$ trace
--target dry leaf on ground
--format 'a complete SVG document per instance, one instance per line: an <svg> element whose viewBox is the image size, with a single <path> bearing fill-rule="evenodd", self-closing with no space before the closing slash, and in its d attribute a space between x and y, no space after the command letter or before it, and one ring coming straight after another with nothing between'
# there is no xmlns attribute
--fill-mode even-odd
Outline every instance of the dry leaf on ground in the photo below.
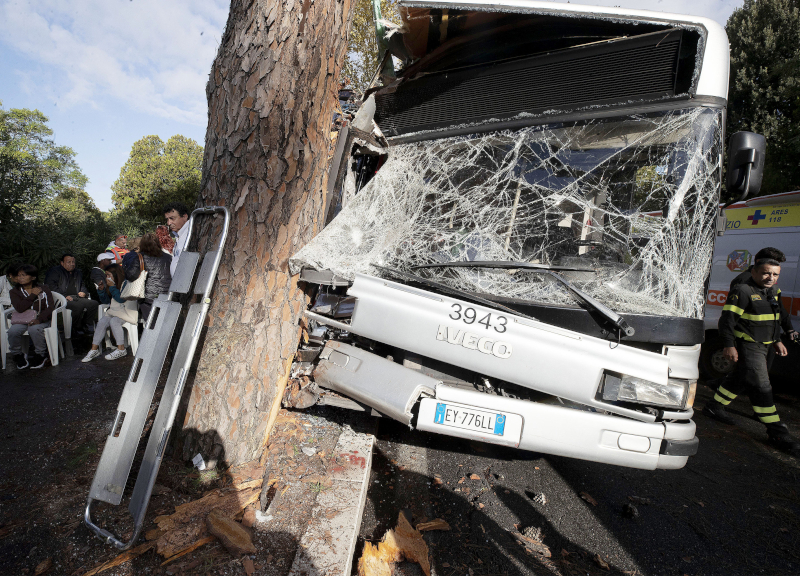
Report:
<svg viewBox="0 0 800 576"><path fill-rule="evenodd" d="M46 573L53 565L52 558L49 557L37 565L34 572L34 576L40 576Z"/></svg>
<svg viewBox="0 0 800 576"><path fill-rule="evenodd" d="M610 570L609 564L603 560L603 558L598 554L596 554L593 559L596 564L600 567L606 570Z"/></svg>
<svg viewBox="0 0 800 576"><path fill-rule="evenodd" d="M585 492L580 492L580 497L586 501L594 506L597 506L598 504L597 502L592 496Z"/></svg>

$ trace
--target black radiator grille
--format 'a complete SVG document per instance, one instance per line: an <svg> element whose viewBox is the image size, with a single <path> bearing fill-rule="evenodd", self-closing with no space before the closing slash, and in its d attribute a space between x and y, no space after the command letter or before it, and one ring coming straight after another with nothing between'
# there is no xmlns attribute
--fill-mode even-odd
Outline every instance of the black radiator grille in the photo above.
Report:
<svg viewBox="0 0 800 576"><path fill-rule="evenodd" d="M496 118L508 118L524 112L539 113L552 109L561 111L593 105L635 102L674 96L682 30L649 34L598 46L571 49L562 53L432 75L404 83L393 93L376 96L376 121L385 135L391 136Z"/></svg>

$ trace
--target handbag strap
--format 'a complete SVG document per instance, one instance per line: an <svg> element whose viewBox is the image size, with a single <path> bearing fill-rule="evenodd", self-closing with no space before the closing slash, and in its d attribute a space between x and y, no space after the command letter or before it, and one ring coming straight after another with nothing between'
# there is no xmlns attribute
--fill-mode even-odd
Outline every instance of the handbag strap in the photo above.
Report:
<svg viewBox="0 0 800 576"><path fill-rule="evenodd" d="M42 299L43 298L39 297L38 296L37 301L39 305L39 309L37 313L36 314L36 318L38 321L38 318L42 311L41 309ZM20 287L21 292L27 297L29 294L24 288ZM44 295L44 299L48 298L46 294L43 290L42 292L39 296ZM33 311L33 305L29 310Z"/></svg>
<svg viewBox="0 0 800 576"><path fill-rule="evenodd" d="M140 263L140 268L141 272L144 272L145 270L145 266L142 254L139 251L138 255Z"/></svg>

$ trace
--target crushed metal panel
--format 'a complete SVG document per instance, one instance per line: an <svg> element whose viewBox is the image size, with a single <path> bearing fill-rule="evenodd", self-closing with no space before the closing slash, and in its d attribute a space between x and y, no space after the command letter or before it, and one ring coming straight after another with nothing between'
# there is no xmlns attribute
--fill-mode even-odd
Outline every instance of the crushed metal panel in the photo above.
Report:
<svg viewBox="0 0 800 576"><path fill-rule="evenodd" d="M313 374L315 381L320 385L346 395L373 408L386 415L406 424L410 424L412 417L411 409L421 396L433 396L438 381L366 351L340 342L329 341L321 354L319 363Z"/></svg>

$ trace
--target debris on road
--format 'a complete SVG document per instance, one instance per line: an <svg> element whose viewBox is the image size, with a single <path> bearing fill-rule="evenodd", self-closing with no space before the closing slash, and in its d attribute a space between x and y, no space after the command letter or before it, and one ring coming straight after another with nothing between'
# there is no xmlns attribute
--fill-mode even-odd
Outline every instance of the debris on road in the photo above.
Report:
<svg viewBox="0 0 800 576"><path fill-rule="evenodd" d="M600 567L606 570L610 571L610 567L608 563L599 555L601 554L596 554L593 558L594 562Z"/></svg>
<svg viewBox="0 0 800 576"><path fill-rule="evenodd" d="M529 552L545 558L550 558L552 555L549 547L542 542L538 538L528 536L523 533L512 532L513 536L517 539L519 544L525 547L525 549ZM534 536L541 538L541 529L530 527L527 531Z"/></svg>
<svg viewBox="0 0 800 576"><path fill-rule="evenodd" d="M587 502L596 507L598 504L596 500L590 495L586 492L581 492L579 496Z"/></svg>
<svg viewBox="0 0 800 576"><path fill-rule="evenodd" d="M635 496L628 496L628 499L634 504L647 505L651 504L651 500L648 498L641 497Z"/></svg>
<svg viewBox="0 0 800 576"><path fill-rule="evenodd" d="M436 530L450 531L450 526L444 519L438 518L431 521L418 523L415 528L420 532Z"/></svg>
<svg viewBox="0 0 800 576"><path fill-rule="evenodd" d="M545 494L526 490L526 495L534 502L541 505L545 505L547 503L547 499Z"/></svg>
<svg viewBox="0 0 800 576"><path fill-rule="evenodd" d="M380 543L376 546L369 542L365 542L364 549L358 563L358 576L389 576L393 575L392 564L406 560L418 563L426 576L431 576L431 571L427 545L420 532L412 527L405 515L401 512L398 517L397 527L387 531Z"/></svg>
<svg viewBox="0 0 800 576"><path fill-rule="evenodd" d="M227 517L217 509L213 509L206 518L206 525L210 533L218 538L223 545L232 555L237 556L248 553L254 553L257 551L253 543L250 535L243 526L231 518Z"/></svg>
<svg viewBox="0 0 800 576"><path fill-rule="evenodd" d="M623 504L622 510L623 516L630 518L639 518L639 512L636 506L630 503Z"/></svg>
<svg viewBox="0 0 800 576"><path fill-rule="evenodd" d="M51 569L53 565L52 558L48 557L37 565L34 572L34 576L40 576L44 574Z"/></svg>
<svg viewBox="0 0 800 576"><path fill-rule="evenodd" d="M94 576L109 569L120 565L142 554L155 546L155 542L148 542L125 552L97 566L93 569L82 575L85 576Z"/></svg>
<svg viewBox="0 0 800 576"><path fill-rule="evenodd" d="M156 541L157 552L166 558L170 558L201 538L208 535L205 519L210 511L216 509L224 516L233 517L257 500L260 496L262 480L258 479L253 481L223 489L216 489L210 492L200 499L176 506L174 514L159 516L154 520L163 533ZM239 485L244 488L238 490Z"/></svg>

